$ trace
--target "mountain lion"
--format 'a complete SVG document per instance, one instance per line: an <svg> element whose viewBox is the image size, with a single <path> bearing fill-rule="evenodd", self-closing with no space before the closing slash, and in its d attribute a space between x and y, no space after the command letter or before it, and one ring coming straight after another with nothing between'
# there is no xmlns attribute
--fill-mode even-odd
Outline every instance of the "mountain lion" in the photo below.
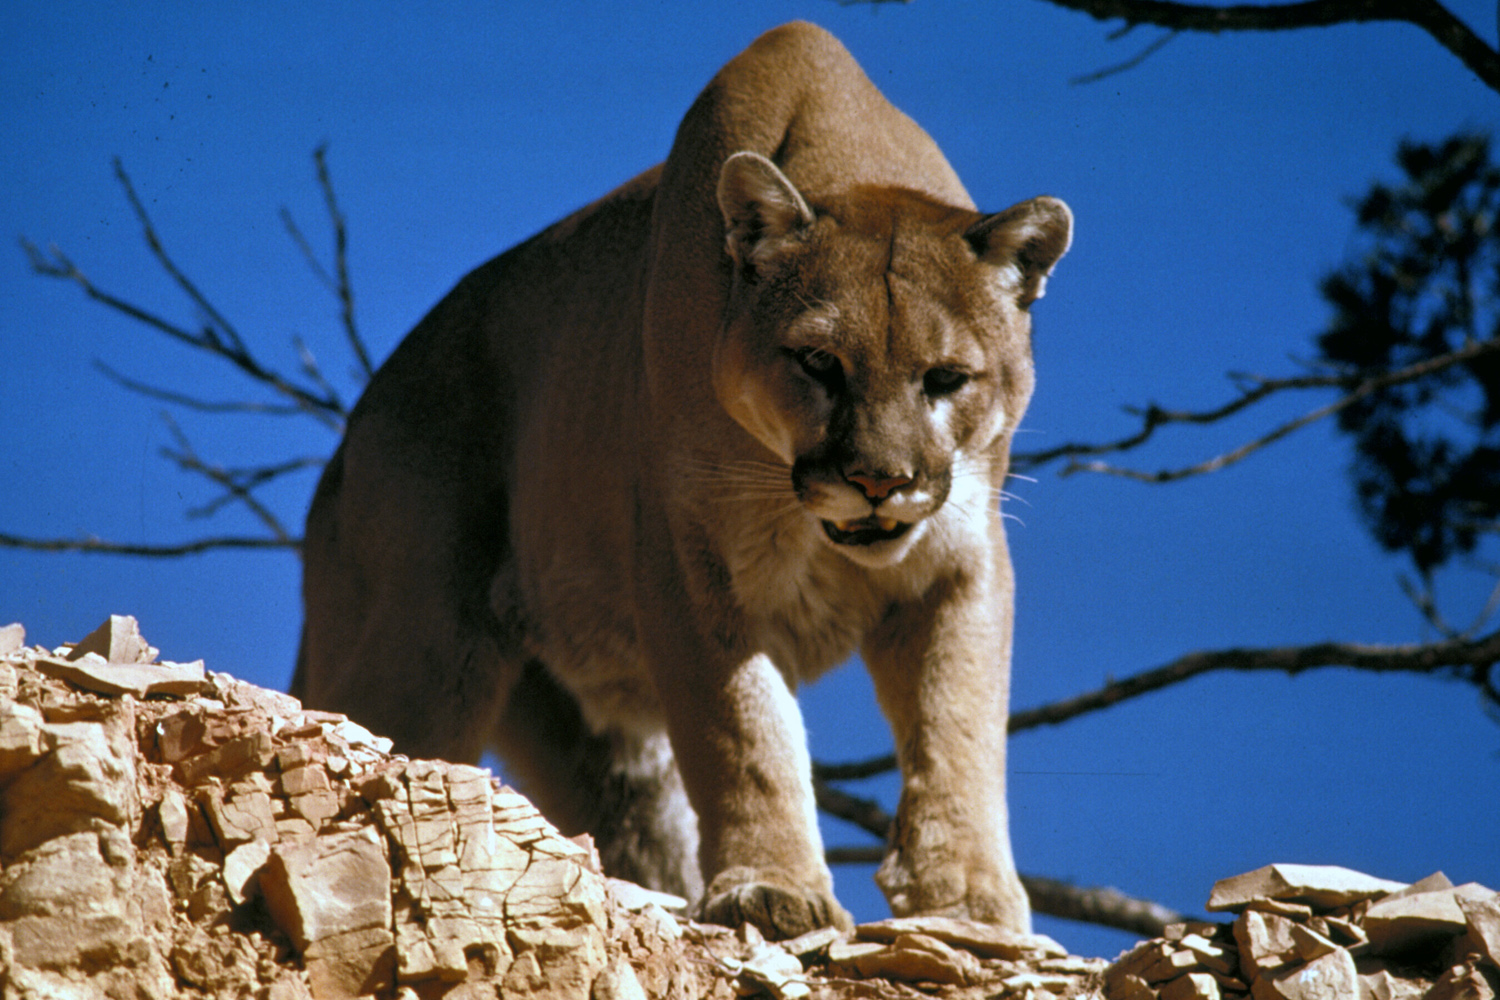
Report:
<svg viewBox="0 0 1500 1000"><path fill-rule="evenodd" d="M1029 908L1010 853L1004 785L1013 582L998 506L1013 434L1033 392L1029 310L1071 239L1071 212L1044 196L992 215L980 214L930 136L885 100L833 36L804 23L766 33L716 75L686 114L666 161L468 275L421 321L371 380L315 493L304 543L306 625L294 690L312 706L335 709L390 737L406 754L473 760L492 747L543 811L567 832L591 831L610 872L698 899L697 915L719 923L753 922L775 938L851 920L835 899L818 832L808 752L793 689L860 650L893 731L903 785L893 837L877 878L895 914L951 914L1028 931Z"/></svg>

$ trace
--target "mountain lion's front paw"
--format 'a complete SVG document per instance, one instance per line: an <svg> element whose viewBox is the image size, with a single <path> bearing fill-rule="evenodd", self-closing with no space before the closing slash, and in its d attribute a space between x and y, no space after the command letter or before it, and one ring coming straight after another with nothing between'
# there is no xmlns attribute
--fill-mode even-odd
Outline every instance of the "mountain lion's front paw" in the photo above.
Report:
<svg viewBox="0 0 1500 1000"><path fill-rule="evenodd" d="M853 926L852 918L826 890L800 884L779 871L739 867L726 870L715 877L704 896L699 915L704 921L735 928L746 922L756 925L770 940L784 940L827 926L849 929Z"/></svg>
<svg viewBox="0 0 1500 1000"><path fill-rule="evenodd" d="M1019 934L1031 933L1030 907L1024 889L1015 873L993 868L981 868L971 871L953 863L937 864L929 860L922 866L908 865L899 853L891 853L877 872L876 880L886 895L893 914L900 916L948 916L991 924Z"/></svg>

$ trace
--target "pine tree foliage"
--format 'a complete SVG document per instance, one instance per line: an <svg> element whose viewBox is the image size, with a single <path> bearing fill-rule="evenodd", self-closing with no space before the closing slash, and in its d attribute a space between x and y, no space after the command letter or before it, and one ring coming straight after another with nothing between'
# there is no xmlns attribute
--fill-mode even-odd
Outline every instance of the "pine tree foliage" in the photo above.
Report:
<svg viewBox="0 0 1500 1000"><path fill-rule="evenodd" d="M1488 137L1466 133L1434 145L1402 142L1396 160L1405 178L1395 186L1378 183L1354 204L1359 228L1357 258L1323 279L1320 291L1335 311L1330 327L1317 339L1323 362L1355 378L1375 377L1500 337L1500 169L1491 162ZM1471 359L1370 393L1339 413L1339 428L1354 439L1353 480L1361 513L1377 540L1388 550L1407 553L1424 578L1455 556L1473 553L1483 539L1500 533L1500 351L1487 351Z"/></svg>

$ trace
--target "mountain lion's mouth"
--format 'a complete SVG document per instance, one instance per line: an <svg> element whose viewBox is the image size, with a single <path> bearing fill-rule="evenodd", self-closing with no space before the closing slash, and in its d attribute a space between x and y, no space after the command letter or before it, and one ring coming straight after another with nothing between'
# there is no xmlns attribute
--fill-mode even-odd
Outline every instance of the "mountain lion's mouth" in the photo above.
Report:
<svg viewBox="0 0 1500 1000"><path fill-rule="evenodd" d="M834 522L825 520L821 522L826 535L836 544L864 546L899 538L913 526L909 523L886 517L869 516L865 518Z"/></svg>

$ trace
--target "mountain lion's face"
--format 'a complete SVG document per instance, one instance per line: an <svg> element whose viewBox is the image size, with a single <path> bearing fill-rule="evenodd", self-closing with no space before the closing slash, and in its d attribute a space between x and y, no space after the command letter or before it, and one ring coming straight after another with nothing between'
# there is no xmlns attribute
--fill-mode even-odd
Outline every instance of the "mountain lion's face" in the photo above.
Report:
<svg viewBox="0 0 1500 1000"><path fill-rule="evenodd" d="M988 454L1016 428L1034 387L1027 308L1067 241L1070 221L1060 203L1041 198L995 217L940 205L912 192L866 189L812 210L769 162L756 157L751 178L731 178L739 154L726 165L720 204L737 192L749 201L725 206L730 252L738 264L727 322L716 352L714 379L720 402L736 420L790 467L791 486L829 544L863 566L891 565L905 556L957 488L970 500L991 503Z"/></svg>

